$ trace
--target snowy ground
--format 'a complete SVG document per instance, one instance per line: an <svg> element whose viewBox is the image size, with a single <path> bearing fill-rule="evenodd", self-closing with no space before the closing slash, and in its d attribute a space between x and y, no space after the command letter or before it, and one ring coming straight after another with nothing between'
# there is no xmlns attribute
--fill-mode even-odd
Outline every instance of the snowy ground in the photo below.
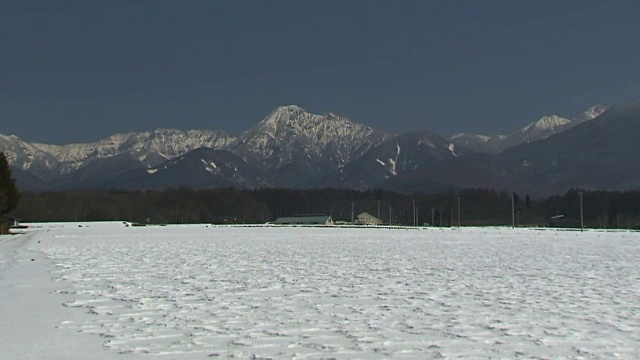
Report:
<svg viewBox="0 0 640 360"><path fill-rule="evenodd" d="M124 227L123 223L43 224L32 228L24 235L0 238L0 351L6 359L205 358L416 359L443 358L640 358L640 233L511 229L426 229L421 230L178 226L156 227Z"/></svg>

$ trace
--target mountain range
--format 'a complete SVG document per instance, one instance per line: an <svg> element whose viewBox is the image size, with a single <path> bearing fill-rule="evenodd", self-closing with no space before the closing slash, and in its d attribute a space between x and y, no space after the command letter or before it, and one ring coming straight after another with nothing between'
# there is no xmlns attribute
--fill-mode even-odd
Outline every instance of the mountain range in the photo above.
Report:
<svg viewBox="0 0 640 360"><path fill-rule="evenodd" d="M537 141L567 130L582 123L593 119L602 114L607 109L602 105L595 105L572 119L568 119L557 115L545 116L538 120L529 124L515 132L507 135L496 135L492 136L464 133L460 133L452 136L451 140L460 146L466 147L476 152L496 154L513 147L526 143Z"/></svg>
<svg viewBox="0 0 640 360"><path fill-rule="evenodd" d="M336 114L312 114L295 105L279 107L239 137L220 130L188 130L158 129L148 132L117 134L93 143L54 145L26 142L13 135L0 135L0 150L6 154L21 188L31 190L82 189L157 189L180 186L199 188L230 186L246 188L273 187L303 188L344 187L361 189L386 188L401 191L421 191L430 192L469 187L524 191L536 196L562 192L572 187L618 189L640 188L640 167L634 160L640 153L640 141L634 138L640 128L640 101L608 108L597 104L571 119L556 115L546 116L508 135L457 134L449 138L424 130L394 134L355 122Z"/></svg>

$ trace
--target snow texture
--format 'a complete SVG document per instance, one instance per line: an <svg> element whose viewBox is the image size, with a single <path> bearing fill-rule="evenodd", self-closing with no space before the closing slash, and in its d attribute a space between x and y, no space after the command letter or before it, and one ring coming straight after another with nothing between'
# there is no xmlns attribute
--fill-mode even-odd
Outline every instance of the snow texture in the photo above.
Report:
<svg viewBox="0 0 640 360"><path fill-rule="evenodd" d="M292 358L381 359L506 358L631 359L640 357L640 234L631 232L588 232L518 229L411 229L268 227L220 227L206 226L126 227L121 223L89 224L46 224L26 235L0 238L0 348L5 358L113 358L126 353L125 358L218 358L285 359Z"/></svg>

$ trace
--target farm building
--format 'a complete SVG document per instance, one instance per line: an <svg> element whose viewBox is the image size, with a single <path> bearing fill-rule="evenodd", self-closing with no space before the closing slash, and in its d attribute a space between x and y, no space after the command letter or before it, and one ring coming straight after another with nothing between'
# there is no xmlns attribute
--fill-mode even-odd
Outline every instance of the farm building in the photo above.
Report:
<svg viewBox="0 0 640 360"><path fill-rule="evenodd" d="M355 220L355 224L360 225L381 225L383 221L374 216L366 212L362 212L364 213L359 214Z"/></svg>
<svg viewBox="0 0 640 360"><path fill-rule="evenodd" d="M333 221L331 217L327 215L312 214L310 215L296 215L288 217L280 217L275 220L274 224L283 225L334 225Z"/></svg>

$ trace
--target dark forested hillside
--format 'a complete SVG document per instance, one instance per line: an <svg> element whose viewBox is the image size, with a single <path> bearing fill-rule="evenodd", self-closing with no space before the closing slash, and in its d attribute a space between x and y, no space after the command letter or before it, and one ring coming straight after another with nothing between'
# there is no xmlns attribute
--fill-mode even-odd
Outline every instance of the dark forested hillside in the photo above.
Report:
<svg viewBox="0 0 640 360"><path fill-rule="evenodd" d="M552 216L562 215L574 223L580 219L580 202L578 190L572 190L561 196L533 200L526 194L516 194L480 189L469 189L456 192L452 191L436 194L413 193L407 194L381 190L362 191L342 189L326 189L304 190L278 189L243 190L232 188L223 188L207 190L194 190L185 187L156 191L80 191L24 193L20 204L14 215L26 221L36 222L55 221L88 221L117 220L156 224L171 223L263 223L271 221L280 216L296 214L330 214L334 220L350 221L352 217L366 211L375 216L380 216L384 223L413 225L413 202L415 201L418 225L431 224L438 226L458 225L458 197L460 204L460 225L512 225L512 197L514 202L516 225L546 226ZM596 228L636 228L640 220L640 191L622 192L584 191L583 196L585 226Z"/></svg>

